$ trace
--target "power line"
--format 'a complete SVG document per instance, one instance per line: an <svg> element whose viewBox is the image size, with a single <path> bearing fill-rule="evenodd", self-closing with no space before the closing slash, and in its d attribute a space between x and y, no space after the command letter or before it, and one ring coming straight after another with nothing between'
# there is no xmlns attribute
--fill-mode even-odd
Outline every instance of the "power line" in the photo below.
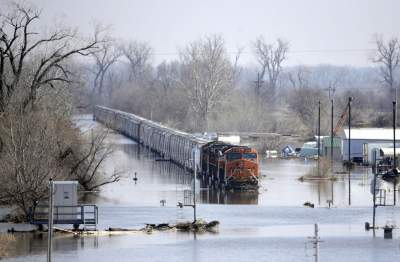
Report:
<svg viewBox="0 0 400 262"><path fill-rule="evenodd" d="M301 53L347 53L368 52L372 52L377 50L378 49L374 49L370 48L372 49L316 49L300 50L296 50L288 51L289 55L291 52L292 54ZM170 56L179 55L179 52L162 52L158 53L153 53L154 56ZM240 52L240 54L245 55L252 55L255 53L251 52L247 51L248 52ZM235 55L239 52L229 51L228 54L233 55Z"/></svg>

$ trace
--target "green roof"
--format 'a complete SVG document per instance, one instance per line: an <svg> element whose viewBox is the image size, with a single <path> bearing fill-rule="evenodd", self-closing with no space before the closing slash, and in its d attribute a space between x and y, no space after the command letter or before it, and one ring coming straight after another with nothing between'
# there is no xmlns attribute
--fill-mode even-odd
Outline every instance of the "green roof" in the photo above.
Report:
<svg viewBox="0 0 400 262"><path fill-rule="evenodd" d="M333 137L333 148L340 148L342 146L341 139L342 138L337 137ZM326 137L322 139L322 141L323 147L327 147L330 148L331 146L331 137Z"/></svg>

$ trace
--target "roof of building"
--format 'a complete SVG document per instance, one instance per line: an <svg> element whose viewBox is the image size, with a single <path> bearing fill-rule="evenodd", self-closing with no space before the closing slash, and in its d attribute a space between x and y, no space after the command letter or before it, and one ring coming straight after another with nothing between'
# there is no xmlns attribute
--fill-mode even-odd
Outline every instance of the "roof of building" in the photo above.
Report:
<svg viewBox="0 0 400 262"><path fill-rule="evenodd" d="M310 142L305 142L302 147L303 148L317 148L317 142L313 141L308 141Z"/></svg>
<svg viewBox="0 0 400 262"><path fill-rule="evenodd" d="M351 128L350 138L353 139L374 140L393 140L393 129L391 128ZM343 130L344 132L343 139L347 139L349 134L349 130L348 128ZM400 132L395 133L397 138L397 133L400 139Z"/></svg>
<svg viewBox="0 0 400 262"><path fill-rule="evenodd" d="M380 152L381 156L386 156L390 157L391 155L393 158L394 153L394 149L393 147L391 148L380 148ZM399 154L400 156L400 148L396 148L396 159Z"/></svg>

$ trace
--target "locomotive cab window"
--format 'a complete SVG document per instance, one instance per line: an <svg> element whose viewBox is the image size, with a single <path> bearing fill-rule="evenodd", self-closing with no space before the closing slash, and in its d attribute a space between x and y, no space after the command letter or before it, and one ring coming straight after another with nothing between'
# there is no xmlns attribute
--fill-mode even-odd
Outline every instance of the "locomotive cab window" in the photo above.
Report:
<svg viewBox="0 0 400 262"><path fill-rule="evenodd" d="M256 159L257 158L257 154L253 153L244 153L243 156L244 159Z"/></svg>
<svg viewBox="0 0 400 262"><path fill-rule="evenodd" d="M230 160L242 159L241 158L241 154L239 153L228 153L227 155L227 159Z"/></svg>

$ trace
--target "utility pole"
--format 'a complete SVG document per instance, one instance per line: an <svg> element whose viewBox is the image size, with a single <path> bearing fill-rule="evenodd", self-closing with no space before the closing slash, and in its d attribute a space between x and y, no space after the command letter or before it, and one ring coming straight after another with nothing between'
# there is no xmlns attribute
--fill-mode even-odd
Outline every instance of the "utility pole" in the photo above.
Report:
<svg viewBox="0 0 400 262"><path fill-rule="evenodd" d="M52 243L53 223L53 207L54 203L53 199L54 189L53 181L51 178L49 181L49 202L48 221L48 241L47 258L47 262L51 262L52 260Z"/></svg>
<svg viewBox="0 0 400 262"><path fill-rule="evenodd" d="M394 152L393 161L393 171L394 173L397 167L396 145L396 103L397 98L394 102L393 100L393 154ZM393 201L395 206L396 204L396 183L396 177L393 182L394 188L394 196Z"/></svg>
<svg viewBox="0 0 400 262"><path fill-rule="evenodd" d="M348 124L349 128L348 145L348 172L349 170L348 179L348 185L349 189L348 202L350 206L351 204L351 107L352 97L349 97L348 100Z"/></svg>
<svg viewBox="0 0 400 262"><path fill-rule="evenodd" d="M397 165L396 160L396 101L391 102L393 103L393 151L394 155L393 162L393 169L396 169Z"/></svg>
<svg viewBox="0 0 400 262"><path fill-rule="evenodd" d="M321 104L319 100L318 103L318 137L317 141L318 151L318 155L317 170L318 168L317 173L319 178L320 174L320 106Z"/></svg>
<svg viewBox="0 0 400 262"><path fill-rule="evenodd" d="M194 159L194 174L193 191L193 200L194 216L194 222L192 223L196 223L197 220L196 215L196 178L197 168L197 164L195 158Z"/></svg>
<svg viewBox="0 0 400 262"><path fill-rule="evenodd" d="M260 77L260 73L257 73L257 80L252 82L255 84L256 88L256 96L257 106L259 109L260 103L260 93L261 87L264 82Z"/></svg>
<svg viewBox="0 0 400 262"><path fill-rule="evenodd" d="M193 210L193 223L196 223L197 219L196 212L196 187L197 169L197 163L200 162L199 148L197 147L196 147L192 149L192 159L194 166L193 173L193 206L192 204Z"/></svg>
<svg viewBox="0 0 400 262"><path fill-rule="evenodd" d="M330 146L331 146L330 150L330 154L331 170L333 173L333 113L334 115L333 108L333 98L335 90L335 88L330 85L328 85L330 86L326 89L323 90L328 91L328 95L329 99L331 102L331 136Z"/></svg>
<svg viewBox="0 0 400 262"><path fill-rule="evenodd" d="M333 98L335 90L335 88L330 85L329 86L327 89L324 90L328 91L328 95L329 99L331 102L331 127L330 146L330 157L331 175L333 175L333 125L334 103ZM334 189L333 180L331 180L331 199L333 205L334 197Z"/></svg>
<svg viewBox="0 0 400 262"><path fill-rule="evenodd" d="M261 86L264 82L260 77L260 73L257 73L257 80L252 82L255 83L256 87L256 96L258 97L260 94Z"/></svg>
<svg viewBox="0 0 400 262"><path fill-rule="evenodd" d="M332 174L333 172L333 136L334 138L333 129L333 116L334 110L333 99L331 99L331 130L330 153L331 170Z"/></svg>

